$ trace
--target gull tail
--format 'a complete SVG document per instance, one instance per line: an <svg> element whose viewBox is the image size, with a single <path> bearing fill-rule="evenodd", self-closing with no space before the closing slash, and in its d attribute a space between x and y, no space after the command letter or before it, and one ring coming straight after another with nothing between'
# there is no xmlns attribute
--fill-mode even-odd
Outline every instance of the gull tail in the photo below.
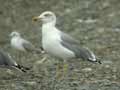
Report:
<svg viewBox="0 0 120 90"><path fill-rule="evenodd" d="M94 60L89 59L87 60L94 63L95 62L101 64L102 64L102 63L99 58L95 58L97 59L93 61Z"/></svg>
<svg viewBox="0 0 120 90"><path fill-rule="evenodd" d="M88 61L100 63L98 64L102 64L102 63L98 57L96 57L96 55L91 51L87 48L86 49L86 53L88 57Z"/></svg>
<svg viewBox="0 0 120 90"><path fill-rule="evenodd" d="M96 57L94 53L90 51L89 50L90 55L88 55L89 57L88 56L88 61L95 62L101 64L103 63L101 62L100 58Z"/></svg>
<svg viewBox="0 0 120 90"><path fill-rule="evenodd" d="M100 64L102 64L101 60L99 59L101 58L96 58L96 62Z"/></svg>
<svg viewBox="0 0 120 90"><path fill-rule="evenodd" d="M16 69L18 69L23 72L26 72L31 69L27 67L25 67L23 66L18 64L18 65L15 66Z"/></svg>

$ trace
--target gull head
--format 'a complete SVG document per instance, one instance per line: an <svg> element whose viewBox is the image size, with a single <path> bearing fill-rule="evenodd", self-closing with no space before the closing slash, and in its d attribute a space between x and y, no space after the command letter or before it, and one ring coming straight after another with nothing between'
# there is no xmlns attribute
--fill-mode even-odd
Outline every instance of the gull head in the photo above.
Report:
<svg viewBox="0 0 120 90"><path fill-rule="evenodd" d="M35 22L36 21L40 21L38 20L42 21L43 24L50 23L51 23L55 24L56 22L56 16L53 12L49 11L46 11L42 13L38 16L32 18L34 19L31 19Z"/></svg>
<svg viewBox="0 0 120 90"><path fill-rule="evenodd" d="M20 37L20 33L19 33L15 31L11 33L10 35L11 39L13 37Z"/></svg>

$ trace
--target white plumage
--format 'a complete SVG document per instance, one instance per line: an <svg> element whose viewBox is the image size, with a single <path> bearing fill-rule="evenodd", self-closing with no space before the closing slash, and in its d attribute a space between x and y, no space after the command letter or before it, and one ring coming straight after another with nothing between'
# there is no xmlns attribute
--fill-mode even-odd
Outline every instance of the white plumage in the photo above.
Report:
<svg viewBox="0 0 120 90"><path fill-rule="evenodd" d="M93 52L86 48L82 47L80 47L77 41L77 40L74 39L70 36L69 35L62 32L58 29L57 29L55 25L56 23L56 17L54 13L50 11L45 11L47 12L44 12L39 16L33 18L34 21L41 20L42 22L42 45L44 49L47 53L51 55L59 58L62 59L67 60L65 59L77 58L81 58L85 60L88 60L93 62L97 62L101 63L100 60L99 62Z"/></svg>
<svg viewBox="0 0 120 90"><path fill-rule="evenodd" d="M20 51L25 51L23 52L28 51L34 51L40 53L41 53L41 49L36 48L28 41L21 37L20 33L19 33L15 31L10 34L11 38L11 41L10 42L12 47Z"/></svg>
<svg viewBox="0 0 120 90"><path fill-rule="evenodd" d="M23 39L24 38L21 38L20 34L17 32L12 32L10 36L12 37L11 40L11 45L12 47L21 51L26 51L24 47L23 48L23 43L30 43L28 41Z"/></svg>
<svg viewBox="0 0 120 90"><path fill-rule="evenodd" d="M45 25L41 28L43 29L42 32L42 45L45 51L50 54L54 56L59 58L66 59L70 58L75 57L74 53L68 49L66 48L61 44L60 45L61 39L59 34L61 33L57 30L57 29L53 27L51 28L45 28L48 26Z"/></svg>

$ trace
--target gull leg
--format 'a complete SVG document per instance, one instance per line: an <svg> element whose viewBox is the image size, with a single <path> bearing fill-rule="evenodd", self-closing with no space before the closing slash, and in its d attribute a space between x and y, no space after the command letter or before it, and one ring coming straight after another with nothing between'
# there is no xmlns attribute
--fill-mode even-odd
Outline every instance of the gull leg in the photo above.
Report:
<svg viewBox="0 0 120 90"><path fill-rule="evenodd" d="M42 70L44 71L45 75L48 75L48 71L44 64L47 60L47 56L45 57L44 57L40 60L39 60L34 63L33 70L34 70L38 73L39 73L39 69L38 66L41 66Z"/></svg>
<svg viewBox="0 0 120 90"><path fill-rule="evenodd" d="M40 64L44 63L47 59L47 57L44 57L40 60L35 62L36 64Z"/></svg>
<svg viewBox="0 0 120 90"><path fill-rule="evenodd" d="M49 57L46 56L44 57L43 57L41 61L38 63L41 64L45 63L48 59L47 58ZM43 65L43 69L46 76L47 74L47 77L49 73L45 65Z"/></svg>
<svg viewBox="0 0 120 90"><path fill-rule="evenodd" d="M64 61L63 59L63 79L66 75L68 70L68 64L65 59Z"/></svg>
<svg viewBox="0 0 120 90"><path fill-rule="evenodd" d="M68 69L68 65L66 61L67 60L63 60L63 62L62 63L58 63L56 70L56 75L57 79L64 79L65 75L66 76Z"/></svg>
<svg viewBox="0 0 120 90"><path fill-rule="evenodd" d="M61 79L62 75L62 66L60 62L58 60L56 68L56 77L57 79Z"/></svg>

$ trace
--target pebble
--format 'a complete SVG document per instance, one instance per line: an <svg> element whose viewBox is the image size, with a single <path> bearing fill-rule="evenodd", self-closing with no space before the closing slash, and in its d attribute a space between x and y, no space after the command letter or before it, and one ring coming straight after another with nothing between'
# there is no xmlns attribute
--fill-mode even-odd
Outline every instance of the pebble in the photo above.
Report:
<svg viewBox="0 0 120 90"><path fill-rule="evenodd" d="M82 69L82 71L89 72L93 71L92 70L92 68L88 68L90 67Z"/></svg>

